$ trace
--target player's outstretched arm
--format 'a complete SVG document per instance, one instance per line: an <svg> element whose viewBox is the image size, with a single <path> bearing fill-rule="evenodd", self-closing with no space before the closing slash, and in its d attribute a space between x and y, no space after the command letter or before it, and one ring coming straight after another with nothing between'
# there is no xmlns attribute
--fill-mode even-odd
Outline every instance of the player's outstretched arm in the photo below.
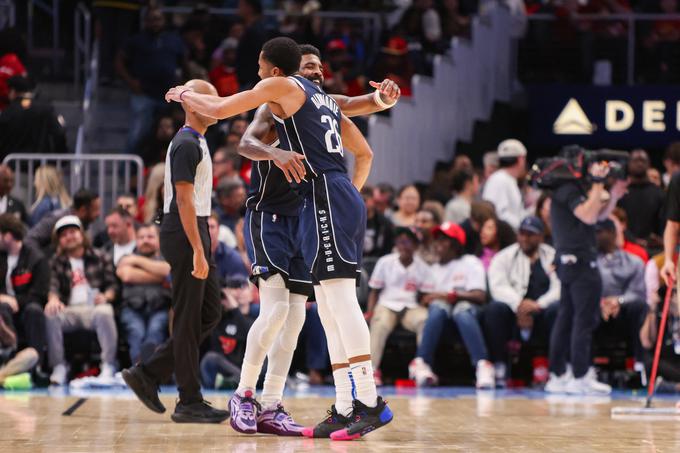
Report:
<svg viewBox="0 0 680 453"><path fill-rule="evenodd" d="M285 151L266 144L275 142L277 136L274 127L272 114L267 104L263 104L258 108L252 121L245 132L238 147L239 154L250 159L255 161L266 160L272 160L282 171L289 183L294 179L298 184L304 179L306 172L303 162L304 155L293 152Z"/></svg>
<svg viewBox="0 0 680 453"><path fill-rule="evenodd" d="M360 191L367 179L371 168L373 157L373 153L368 143L363 135L352 121L343 114L341 120L341 137L344 148L350 151L355 157L355 165L354 174L352 180L353 185Z"/></svg>
<svg viewBox="0 0 680 453"><path fill-rule="evenodd" d="M183 103L191 110L213 118L224 119L252 110L267 102L274 102L284 95L295 89L285 77L273 77L261 81L250 90L243 91L231 96L225 97L196 93L188 87L183 85L172 88L166 93L165 98L167 102L173 101Z"/></svg>
<svg viewBox="0 0 680 453"><path fill-rule="evenodd" d="M392 107L396 104L401 94L399 86L393 80L386 79L381 83L371 81L370 85L377 90L373 93L360 96L350 97L342 95L331 95L345 115L349 117L372 114Z"/></svg>

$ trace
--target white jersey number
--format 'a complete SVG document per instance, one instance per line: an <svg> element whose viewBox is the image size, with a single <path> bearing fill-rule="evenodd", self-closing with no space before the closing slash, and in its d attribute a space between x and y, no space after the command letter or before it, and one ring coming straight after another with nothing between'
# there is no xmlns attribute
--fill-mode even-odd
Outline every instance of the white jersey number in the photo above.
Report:
<svg viewBox="0 0 680 453"><path fill-rule="evenodd" d="M328 115L324 115L320 118L322 123L329 123L330 129L326 132L325 137L326 148L329 153L339 153L344 156L344 154L341 137L339 133L339 129L337 120ZM334 136L337 144L334 147L333 140Z"/></svg>

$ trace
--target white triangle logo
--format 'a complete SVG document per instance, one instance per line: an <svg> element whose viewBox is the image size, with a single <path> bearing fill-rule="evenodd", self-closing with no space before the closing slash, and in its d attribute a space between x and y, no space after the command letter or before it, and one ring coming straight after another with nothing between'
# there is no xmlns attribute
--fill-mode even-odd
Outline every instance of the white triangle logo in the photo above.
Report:
<svg viewBox="0 0 680 453"><path fill-rule="evenodd" d="M595 129L595 127L590 121L582 108L575 98L571 98L566 105L553 125L553 132L558 135L591 135Z"/></svg>

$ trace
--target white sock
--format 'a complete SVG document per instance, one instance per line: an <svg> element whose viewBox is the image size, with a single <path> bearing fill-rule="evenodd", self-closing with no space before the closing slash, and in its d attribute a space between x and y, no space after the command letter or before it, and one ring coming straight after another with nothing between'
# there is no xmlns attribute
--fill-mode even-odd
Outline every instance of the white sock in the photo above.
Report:
<svg viewBox="0 0 680 453"><path fill-rule="evenodd" d="M350 415L352 411L353 391L353 386L349 368L348 367L344 367L333 371L333 375L336 391L336 399L335 406L338 413L346 417Z"/></svg>
<svg viewBox="0 0 680 453"><path fill-rule="evenodd" d="M259 279L260 305L260 312L258 317L252 325L248 334L240 381L237 393L241 395L239 389L254 389L256 385L266 354L278 336L287 317L289 305L289 292L281 275L277 274L270 277L266 280Z"/></svg>
<svg viewBox="0 0 680 453"><path fill-rule="evenodd" d="M356 389L356 399L360 401L368 407L375 407L377 404L377 392L373 372L372 362L368 360L350 364L350 368Z"/></svg>

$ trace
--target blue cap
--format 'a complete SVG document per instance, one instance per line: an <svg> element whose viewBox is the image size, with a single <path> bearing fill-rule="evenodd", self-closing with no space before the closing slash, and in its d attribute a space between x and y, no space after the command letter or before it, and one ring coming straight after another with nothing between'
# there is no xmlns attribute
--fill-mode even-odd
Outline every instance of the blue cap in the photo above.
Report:
<svg viewBox="0 0 680 453"><path fill-rule="evenodd" d="M524 219L521 223L519 229L520 231L524 231L535 234L544 234L545 230L545 226L542 220L535 216L529 216Z"/></svg>

